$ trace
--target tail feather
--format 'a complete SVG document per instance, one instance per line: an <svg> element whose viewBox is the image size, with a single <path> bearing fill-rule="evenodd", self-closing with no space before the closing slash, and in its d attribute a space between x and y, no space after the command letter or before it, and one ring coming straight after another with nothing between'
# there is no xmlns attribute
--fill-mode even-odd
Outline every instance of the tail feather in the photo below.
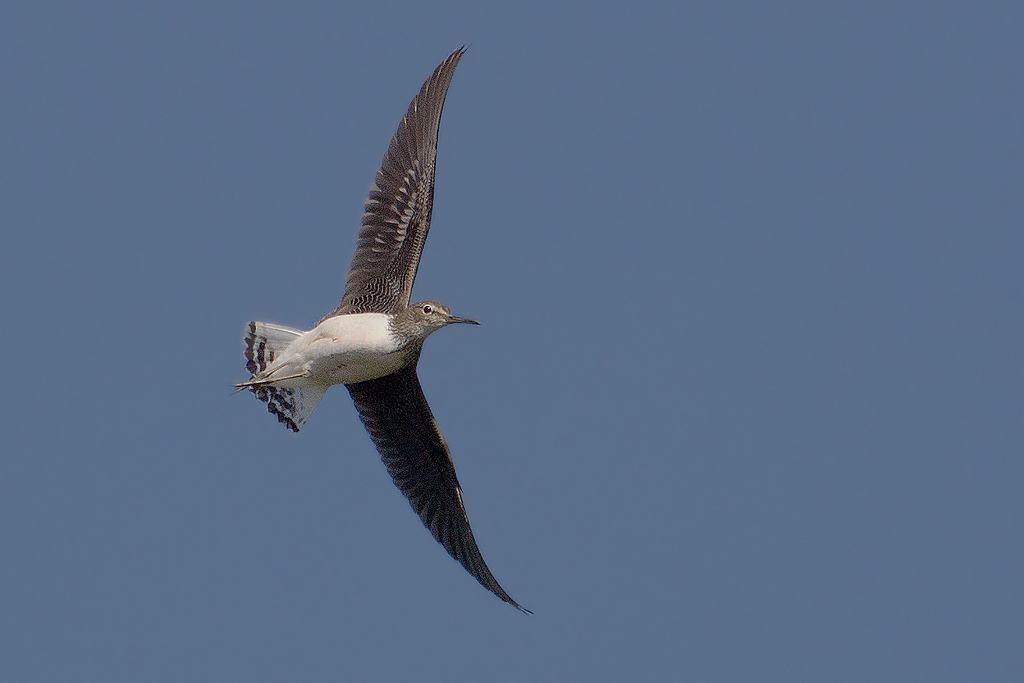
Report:
<svg viewBox="0 0 1024 683"><path fill-rule="evenodd" d="M276 356L303 333L301 330L273 324L253 321L248 324L245 339L246 348L244 354L247 361L246 369L254 376L266 369Z"/></svg>
<svg viewBox="0 0 1024 683"><path fill-rule="evenodd" d="M267 403L268 412L275 415L281 423L294 432L299 431L325 394L327 387L319 384L315 384L297 388L283 389L272 385L252 386L248 388L262 401Z"/></svg>
<svg viewBox="0 0 1024 683"><path fill-rule="evenodd" d="M311 384L299 387L282 388L270 382L262 383L257 379L292 342L304 333L300 330L273 324L253 321L248 324L245 339L245 350L246 368L253 376L249 382L236 385L238 389L248 388L258 398L267 404L268 411L289 429L298 432L325 394L327 387L319 384Z"/></svg>

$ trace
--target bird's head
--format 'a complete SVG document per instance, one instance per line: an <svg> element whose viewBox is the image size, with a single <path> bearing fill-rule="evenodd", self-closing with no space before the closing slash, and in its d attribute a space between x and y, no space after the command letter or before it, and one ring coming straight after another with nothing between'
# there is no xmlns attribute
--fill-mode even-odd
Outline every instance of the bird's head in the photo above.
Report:
<svg viewBox="0 0 1024 683"><path fill-rule="evenodd" d="M424 339L430 334L448 325L457 323L479 325L477 321L452 315L448 307L435 301L423 301L409 305L400 317L402 324L407 325L418 331L418 336Z"/></svg>

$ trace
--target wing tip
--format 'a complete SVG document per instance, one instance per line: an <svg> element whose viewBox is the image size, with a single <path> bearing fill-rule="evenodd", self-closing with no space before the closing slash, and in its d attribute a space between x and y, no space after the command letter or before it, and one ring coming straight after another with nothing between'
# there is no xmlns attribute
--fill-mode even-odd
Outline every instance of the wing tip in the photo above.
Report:
<svg viewBox="0 0 1024 683"><path fill-rule="evenodd" d="M504 601L512 606L522 613L528 615L534 615L533 611L529 609L524 607L510 597L509 597Z"/></svg>

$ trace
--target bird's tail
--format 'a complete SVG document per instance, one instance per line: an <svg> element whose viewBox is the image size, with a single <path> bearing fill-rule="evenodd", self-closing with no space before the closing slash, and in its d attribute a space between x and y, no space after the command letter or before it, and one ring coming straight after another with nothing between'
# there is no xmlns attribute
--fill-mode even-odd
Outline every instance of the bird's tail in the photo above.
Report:
<svg viewBox="0 0 1024 683"><path fill-rule="evenodd" d="M299 330L274 324L253 321L248 324L245 339L246 368L252 375L249 381L236 385L236 390L249 389L258 398L267 404L268 411L276 416L281 423L294 432L298 432L325 394L327 387L320 384L306 384L302 386L279 387L273 383L279 379L292 379L294 377L266 379L260 377L284 349L303 333Z"/></svg>
<svg viewBox="0 0 1024 683"><path fill-rule="evenodd" d="M254 321L248 324L245 339L245 347L246 369L255 377L264 371L281 352L296 339L304 333L300 330L274 324Z"/></svg>

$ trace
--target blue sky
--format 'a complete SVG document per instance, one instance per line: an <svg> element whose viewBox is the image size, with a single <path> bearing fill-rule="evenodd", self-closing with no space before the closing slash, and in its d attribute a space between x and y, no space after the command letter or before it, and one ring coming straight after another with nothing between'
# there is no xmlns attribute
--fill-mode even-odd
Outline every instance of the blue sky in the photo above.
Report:
<svg viewBox="0 0 1024 683"><path fill-rule="evenodd" d="M1019 3L520 3L121 3L12 3L0 8L0 303L4 390L0 395L0 681L626 680L765 681L1015 681L1024 670L1024 432L1024 276L1024 95ZM300 435L289 434L249 395L232 396L231 384L245 378L240 335L251 318L307 327L338 304L366 193L392 132L423 80L460 43L470 45L451 86L440 134L434 220L415 291L485 325L446 330L429 339L419 369L426 394L450 444L478 541L499 582L536 615L523 616L484 591L437 546L391 483L343 388L332 389Z"/></svg>

